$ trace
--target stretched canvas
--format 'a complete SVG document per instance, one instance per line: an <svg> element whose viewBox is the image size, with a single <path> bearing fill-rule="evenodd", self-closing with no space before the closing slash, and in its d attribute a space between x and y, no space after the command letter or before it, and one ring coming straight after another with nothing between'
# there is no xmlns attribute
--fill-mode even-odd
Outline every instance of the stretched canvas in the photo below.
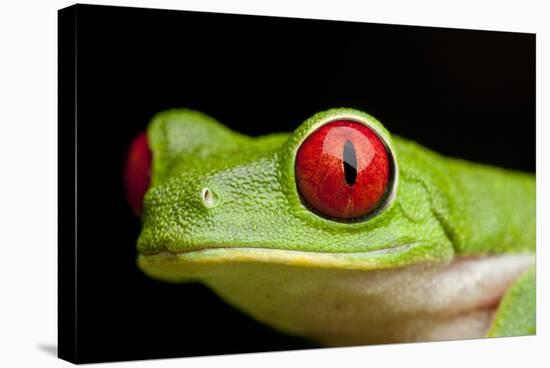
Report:
<svg viewBox="0 0 550 368"><path fill-rule="evenodd" d="M522 33L198 12L85 5L75 5L59 11L59 357L77 363L180 357L499 337L535 334L535 34Z"/></svg>

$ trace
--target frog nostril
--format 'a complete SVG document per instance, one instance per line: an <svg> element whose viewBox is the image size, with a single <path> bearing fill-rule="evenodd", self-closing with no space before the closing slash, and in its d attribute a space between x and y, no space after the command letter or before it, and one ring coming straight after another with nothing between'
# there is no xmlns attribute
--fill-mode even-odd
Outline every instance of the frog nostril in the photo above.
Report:
<svg viewBox="0 0 550 368"><path fill-rule="evenodd" d="M201 192L201 197L205 206L208 208L211 208L216 207L219 201L219 197L215 192L208 188L203 188Z"/></svg>

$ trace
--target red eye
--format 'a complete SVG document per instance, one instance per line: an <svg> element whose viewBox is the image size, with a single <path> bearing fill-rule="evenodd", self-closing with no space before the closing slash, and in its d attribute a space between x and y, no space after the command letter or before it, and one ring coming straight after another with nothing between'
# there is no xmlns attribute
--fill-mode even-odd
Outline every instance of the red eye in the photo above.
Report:
<svg viewBox="0 0 550 368"><path fill-rule="evenodd" d="M368 127L360 123L348 120L337 120L324 125L312 133L302 144L297 153L295 167L295 172L298 189L302 197L315 211L330 217L345 219L352 219L366 216L378 207L386 197L390 180L390 159L385 145L376 134Z"/></svg>
<svg viewBox="0 0 550 368"><path fill-rule="evenodd" d="M152 156L148 145L147 138L145 133L140 133L133 141L129 150L125 168L124 177L125 182L127 199L135 214L140 215L142 208L142 204L144 196L149 186L151 162Z"/></svg>

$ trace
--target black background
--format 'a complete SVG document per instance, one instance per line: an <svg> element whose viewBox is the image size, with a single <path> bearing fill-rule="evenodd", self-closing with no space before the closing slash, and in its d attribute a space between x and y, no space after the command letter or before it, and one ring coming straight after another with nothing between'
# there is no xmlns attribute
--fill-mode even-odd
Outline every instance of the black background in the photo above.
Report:
<svg viewBox="0 0 550 368"><path fill-rule="evenodd" d="M323 109L342 106L359 108L377 117L394 134L402 135L444 154L520 170L535 171L535 36L531 34L459 30L280 18L78 5L76 9L77 89L77 222L78 246L76 322L77 361L86 362L250 352L316 347L312 343L277 333L224 304L206 288L198 284L174 285L150 280L137 269L135 245L140 225L125 203L121 172L127 146L156 112L173 107L189 107L203 111L236 130L253 135L293 130L306 118ZM60 145L75 138L60 124ZM60 181L64 170L60 164Z"/></svg>

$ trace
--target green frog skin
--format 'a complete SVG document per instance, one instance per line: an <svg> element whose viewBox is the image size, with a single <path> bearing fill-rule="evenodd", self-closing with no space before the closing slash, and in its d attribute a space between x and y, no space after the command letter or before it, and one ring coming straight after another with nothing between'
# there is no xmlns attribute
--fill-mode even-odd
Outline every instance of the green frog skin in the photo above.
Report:
<svg viewBox="0 0 550 368"><path fill-rule="evenodd" d="M391 135L377 119L356 109L338 108L316 113L291 133L278 133L253 138L234 132L199 111L175 109L158 113L149 124L144 141L152 156L145 194L136 210L142 215L142 230L137 243L139 268L150 277L168 282L202 282L228 303L281 332L300 336L331 346L442 340L535 334L535 175L444 157L406 139ZM166 315L177 315L175 306L166 306Z"/></svg>

